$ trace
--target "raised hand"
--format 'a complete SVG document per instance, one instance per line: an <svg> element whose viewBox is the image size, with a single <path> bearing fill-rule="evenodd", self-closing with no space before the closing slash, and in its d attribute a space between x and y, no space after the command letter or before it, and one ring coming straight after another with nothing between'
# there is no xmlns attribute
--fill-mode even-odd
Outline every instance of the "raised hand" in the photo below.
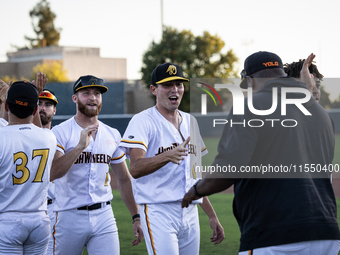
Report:
<svg viewBox="0 0 340 255"><path fill-rule="evenodd" d="M309 72L309 68L313 61L315 57L315 54L311 53L305 61L304 60L303 66L300 72L300 79L305 83L306 83L309 90L312 91L316 84L315 85L314 76Z"/></svg>
<svg viewBox="0 0 340 255"><path fill-rule="evenodd" d="M189 154L187 153L188 149L186 147L188 144L190 140L190 135L184 142L175 148L167 152L167 155L170 161L171 162L175 164L180 164L181 160L184 160L184 156L186 156Z"/></svg>
<svg viewBox="0 0 340 255"><path fill-rule="evenodd" d="M37 73L37 75L36 82L34 79L31 83L35 85L36 85L39 95L40 95L40 94L43 90L46 84L48 79L47 79L45 74L41 72Z"/></svg>
<svg viewBox="0 0 340 255"><path fill-rule="evenodd" d="M84 149L89 145L91 140L91 136L92 132L96 132L97 131L99 126L98 124L93 124L95 125L90 125L81 131L80 139L78 145L80 148Z"/></svg>

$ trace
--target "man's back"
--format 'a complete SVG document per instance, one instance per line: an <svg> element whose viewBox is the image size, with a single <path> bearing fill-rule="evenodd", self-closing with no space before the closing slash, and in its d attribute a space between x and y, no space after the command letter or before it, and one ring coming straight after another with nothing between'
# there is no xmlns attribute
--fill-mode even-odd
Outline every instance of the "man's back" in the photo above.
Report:
<svg viewBox="0 0 340 255"><path fill-rule="evenodd" d="M265 124L260 128L247 127L242 132L247 133L249 139L253 141L253 147L244 148L245 155L249 155L248 159L244 161L245 165L257 167L262 170L266 167L267 173L250 174L247 178L239 180L235 184L234 214L240 225L241 233L241 251L262 247L292 243L302 241L340 239L336 216L336 206L329 173L322 171L315 174L310 171L305 172L305 165L309 167L313 164L327 167L332 163L334 152L334 130L332 120L324 109L313 99L303 105L312 115L306 116L294 105L287 105L286 115L282 115L281 109L280 88L285 87L301 87L305 86L291 78L283 78L266 83L253 97L253 102L255 109L262 110L269 109L272 104L271 94L273 86L278 87L279 95L276 111L270 115L264 116L254 115L247 110L244 117L246 122L250 119L261 119ZM287 94L291 98L299 98L299 94ZM223 135L231 135L227 133Z"/></svg>
<svg viewBox="0 0 340 255"><path fill-rule="evenodd" d="M51 131L39 128L32 124L25 124L23 125L12 125L4 127L0 129L0 210L1 212L10 211L23 211L21 212L47 210L46 205L46 199L50 173L49 172L52 161L55 153L56 145L56 139Z"/></svg>

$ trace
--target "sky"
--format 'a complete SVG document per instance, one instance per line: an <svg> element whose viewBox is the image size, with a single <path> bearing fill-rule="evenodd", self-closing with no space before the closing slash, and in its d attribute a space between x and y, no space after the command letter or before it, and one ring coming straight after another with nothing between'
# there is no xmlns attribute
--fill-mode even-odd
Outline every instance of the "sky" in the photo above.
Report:
<svg viewBox="0 0 340 255"><path fill-rule="evenodd" d="M327 78L340 78L340 67L337 61L340 57L340 16L338 12L340 8L340 1L330 0L288 0L284 1L264 0L163 0L163 24L180 30L189 30L195 35L202 35L204 31L217 35L225 42L224 52L232 49L239 59L239 71L242 70L244 59L249 55L257 51L270 51L279 55L286 64L306 57L312 52L316 54L315 60L320 72ZM59 46L99 47L101 51L101 57L116 58L127 58L127 79L141 79L142 56L152 41L160 42L162 29L161 0L49 0L52 11L56 14L55 27L62 28ZM0 62L7 61L6 52L16 51L11 45L23 46L28 44L24 36L34 36L29 12L40 0L0 0L1 18ZM334 95L340 95L340 85L331 87L327 90Z"/></svg>

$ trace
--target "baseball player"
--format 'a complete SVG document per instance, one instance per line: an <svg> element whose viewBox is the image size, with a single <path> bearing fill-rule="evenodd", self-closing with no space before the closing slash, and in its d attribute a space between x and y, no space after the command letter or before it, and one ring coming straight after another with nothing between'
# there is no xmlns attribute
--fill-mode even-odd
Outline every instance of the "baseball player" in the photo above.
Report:
<svg viewBox="0 0 340 255"><path fill-rule="evenodd" d="M184 195L194 184L197 180L192 177L189 153L201 150L204 156L207 152L201 137L190 137L190 115L178 110L184 91L183 81L189 81L183 77L182 69L177 65L170 63L165 63L157 67L152 73L152 84L150 88L157 101L155 106L135 115L131 120L125 132L121 145L126 151L127 155L130 159L130 172L132 176L133 193L136 201L140 206L141 221L147 248L149 254L199 254L200 235L198 213L196 203L185 209L181 209L181 201ZM208 199L206 197L198 202L209 217L210 224L213 230L212 242L219 243L224 239L224 232Z"/></svg>
<svg viewBox="0 0 340 255"><path fill-rule="evenodd" d="M57 99L53 92L45 88L39 96L39 101L38 108L41 121L43 128L52 129L51 125L53 117L56 112L56 106L58 103ZM53 254L53 226L55 219L55 214L53 211L53 204L55 200L55 191L54 182L50 182L49 185L47 197L47 208L49 217L51 221L51 236L49 242L47 254Z"/></svg>
<svg viewBox="0 0 340 255"><path fill-rule="evenodd" d="M57 198L53 208L56 213L56 217L53 228L54 255L81 254L85 245L89 254L120 254L117 225L110 205L112 198L112 193L110 185L109 164L117 177L118 185L122 198L134 219L133 228L135 235L139 234L138 239L134 241L132 245L137 245L142 239L143 235L140 223L137 219L138 209L133 197L130 176L125 163L125 153L118 147L122 137L117 130L106 125L97 119L102 105L102 96L108 89L104 84L102 79L89 75L80 77L74 84L72 100L77 106L76 116L56 126L52 130L57 138L58 146L52 169L57 171L51 176L51 180L58 178L55 182L55 194Z"/></svg>
<svg viewBox="0 0 340 255"><path fill-rule="evenodd" d="M32 124L33 116L37 111L38 97L39 96L37 88L31 83L24 81L19 81L12 84L8 92L5 108L8 113L9 121L9 125L0 129L0 254L31 254L33 255L46 253L50 232L50 221L46 212L47 208L47 192L50 175L50 170L53 158L56 151L56 139L53 133L49 130L40 128Z"/></svg>

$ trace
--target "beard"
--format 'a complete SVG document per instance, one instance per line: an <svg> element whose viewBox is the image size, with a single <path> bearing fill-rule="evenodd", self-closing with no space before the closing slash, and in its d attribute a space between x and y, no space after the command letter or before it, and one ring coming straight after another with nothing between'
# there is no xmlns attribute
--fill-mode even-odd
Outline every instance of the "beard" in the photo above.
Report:
<svg viewBox="0 0 340 255"><path fill-rule="evenodd" d="M82 104L78 99L78 108L79 112L80 112L87 117L94 117L98 115L99 115L100 111L101 111L102 103L98 105L97 106L95 109L88 109L86 105L87 104Z"/></svg>
<svg viewBox="0 0 340 255"><path fill-rule="evenodd" d="M41 121L42 125L46 125L50 122L52 121L53 117L53 115L49 115L45 113L44 114L40 114L40 113L44 113L42 112L39 113Z"/></svg>

